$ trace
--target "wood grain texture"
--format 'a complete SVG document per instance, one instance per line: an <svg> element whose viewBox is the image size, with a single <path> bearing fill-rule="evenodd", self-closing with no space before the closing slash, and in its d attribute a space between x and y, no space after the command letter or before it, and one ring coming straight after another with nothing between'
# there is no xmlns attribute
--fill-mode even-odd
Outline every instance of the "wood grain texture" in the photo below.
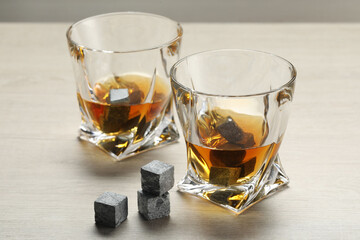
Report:
<svg viewBox="0 0 360 240"><path fill-rule="evenodd" d="M203 200L171 190L171 218L149 222L144 221L137 213L136 192L140 187L140 167L154 159L160 160L174 165L176 182L184 175L186 167L186 154L183 139L177 143L154 151L150 151L116 164L112 159L92 145L77 140L77 131L80 118L75 95L75 87L69 54L66 47L65 30L69 24L11 24L1 23L0 31L0 117L0 239L94 239L104 237L122 239L295 239L360 239L359 145L360 133L360 24L184 24L184 38L182 56L199 51L220 48L237 48L256 49L275 53L288 59L297 67L298 75L295 97L288 129L280 153L284 167L291 180L290 187L252 207L243 214L236 217L228 211ZM127 195L129 199L129 215L127 220L115 230L96 227L94 223L93 201L104 191L112 191Z"/></svg>

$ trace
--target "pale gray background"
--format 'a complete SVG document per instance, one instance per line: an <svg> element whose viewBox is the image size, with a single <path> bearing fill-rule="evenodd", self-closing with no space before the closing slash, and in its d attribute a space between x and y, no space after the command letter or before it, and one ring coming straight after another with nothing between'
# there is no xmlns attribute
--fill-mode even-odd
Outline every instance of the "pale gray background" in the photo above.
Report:
<svg viewBox="0 0 360 240"><path fill-rule="evenodd" d="M360 18L360 0L245 0L134 0L0 0L0 21L7 22L19 22L23 21L38 22L43 22L76 21L89 16L103 13L121 11L139 11L155 13L169 17L182 22L359 22Z"/></svg>

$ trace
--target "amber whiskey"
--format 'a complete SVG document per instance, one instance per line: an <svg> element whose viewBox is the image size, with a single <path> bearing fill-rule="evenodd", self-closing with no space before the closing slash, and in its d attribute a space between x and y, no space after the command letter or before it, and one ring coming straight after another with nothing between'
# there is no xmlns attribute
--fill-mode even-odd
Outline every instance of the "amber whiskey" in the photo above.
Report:
<svg viewBox="0 0 360 240"><path fill-rule="evenodd" d="M280 146L280 142L263 145L268 133L266 121L261 117L235 113L229 110L215 109L199 116L197 120L198 138L200 141L196 144L192 143L190 138L186 140L188 164L192 169L198 178L212 184L225 186L244 183L250 179L275 156Z"/></svg>
<svg viewBox="0 0 360 240"><path fill-rule="evenodd" d="M94 84L93 89L93 99L86 99L78 93L77 95L80 106L82 109L83 118L89 119L95 128L104 133L111 135L128 134L135 133L135 141L142 140L147 129L152 121L161 115L164 111L169 102L170 88L162 78L158 77L154 79L138 74L128 74L119 76L112 76L101 79ZM120 90L126 93L123 99L116 99L120 101L113 101L111 94L113 90Z"/></svg>
<svg viewBox="0 0 360 240"><path fill-rule="evenodd" d="M269 160L274 156L275 156L279 148L279 143L275 143L265 146L246 149L238 148L230 149L222 149L210 148L193 144L186 142L187 146L187 151L189 164L202 180L218 185L228 185L245 182L252 177L258 172L265 161Z"/></svg>

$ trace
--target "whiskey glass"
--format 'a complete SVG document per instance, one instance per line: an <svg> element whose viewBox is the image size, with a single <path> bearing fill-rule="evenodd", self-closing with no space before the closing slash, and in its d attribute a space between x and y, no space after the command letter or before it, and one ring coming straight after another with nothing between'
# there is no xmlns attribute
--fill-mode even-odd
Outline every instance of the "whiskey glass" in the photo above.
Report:
<svg viewBox="0 0 360 240"><path fill-rule="evenodd" d="M177 110L186 143L187 155L187 172L185 177L177 184L180 191L196 195L229 209L236 213L240 213L258 201L270 195L283 186L287 185L289 180L281 164L278 151L284 136L289 116L290 106L293 98L296 74L295 68L289 61L272 54L257 51L234 49L223 49L198 53L179 60L171 69L171 82Z"/></svg>
<svg viewBox="0 0 360 240"><path fill-rule="evenodd" d="M81 115L80 138L96 145L116 159L121 160L135 154L174 142L180 137L174 122L172 103L172 96L169 75L171 66L178 60L183 30L180 24L165 17L146 13L134 12L119 12L94 16L80 21L70 26L66 34L75 76L77 95Z"/></svg>

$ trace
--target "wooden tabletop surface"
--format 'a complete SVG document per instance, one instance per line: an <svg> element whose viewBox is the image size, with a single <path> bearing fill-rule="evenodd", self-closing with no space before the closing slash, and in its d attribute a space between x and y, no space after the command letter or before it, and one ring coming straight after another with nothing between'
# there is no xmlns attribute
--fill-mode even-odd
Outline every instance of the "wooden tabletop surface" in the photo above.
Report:
<svg viewBox="0 0 360 240"><path fill-rule="evenodd" d="M121 239L338 239L360 239L360 149L360 85L360 24L184 24L184 38L181 56L205 50L224 48L240 48L261 50L274 53L291 61L298 70L298 75L292 113L280 153L283 165L290 178L290 184L288 188L257 204L238 216L207 201L171 190L171 218L147 222L140 217L137 211L136 191L140 188L140 167L155 159L175 165L175 181L182 179L186 169L186 153L183 138L178 143L139 155L122 162L114 163L110 157L92 145L77 139L80 116L76 100L74 79L65 36L68 23L56 24L0 23L0 239L89 239L106 237ZM104 191L112 191L127 195L129 199L129 218L117 229L97 227L94 222L93 201Z"/></svg>

